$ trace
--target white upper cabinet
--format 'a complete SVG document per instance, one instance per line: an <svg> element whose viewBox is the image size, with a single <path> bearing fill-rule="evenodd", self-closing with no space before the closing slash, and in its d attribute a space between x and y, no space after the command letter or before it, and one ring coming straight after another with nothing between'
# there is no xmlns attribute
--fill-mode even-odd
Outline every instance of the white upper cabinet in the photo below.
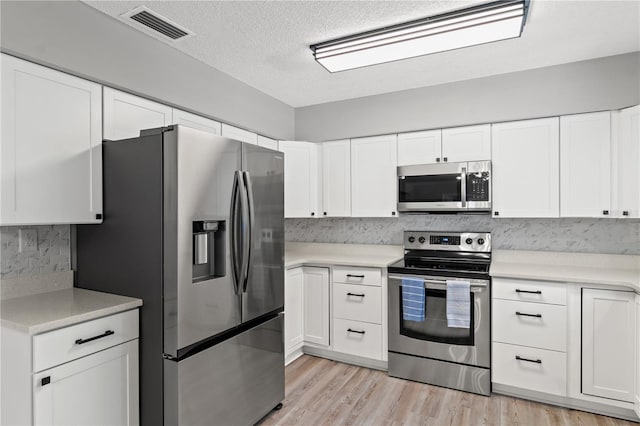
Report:
<svg viewBox="0 0 640 426"><path fill-rule="evenodd" d="M273 139L269 138L259 135L257 135L257 145L263 147L274 150L278 151L278 141Z"/></svg>
<svg viewBox="0 0 640 426"><path fill-rule="evenodd" d="M223 123L222 122L221 128L221 132L222 136L251 144L258 145L258 134L242 129Z"/></svg>
<svg viewBox="0 0 640 426"><path fill-rule="evenodd" d="M612 205L614 217L640 218L640 106L636 106L613 113L613 142Z"/></svg>
<svg viewBox="0 0 640 426"><path fill-rule="evenodd" d="M440 129L434 130L406 133L397 134L397 154L398 166L426 164L440 162L442 155L442 133Z"/></svg>
<svg viewBox="0 0 640 426"><path fill-rule="evenodd" d="M492 125L493 216L495 217L559 217L559 117L503 123Z"/></svg>
<svg viewBox="0 0 640 426"><path fill-rule="evenodd" d="M357 217L397 217L396 171L397 159L397 140L396 135L379 136L351 139L351 174L352 216Z"/></svg>
<svg viewBox="0 0 640 426"><path fill-rule="evenodd" d="M199 130L205 131L217 135L221 135L221 125L219 122L188 112L173 108L173 119L171 124L183 125L189 127Z"/></svg>
<svg viewBox="0 0 640 426"><path fill-rule="evenodd" d="M560 117L560 217L606 217L610 215L611 195L611 112L602 112L564 116Z"/></svg>
<svg viewBox="0 0 640 426"><path fill-rule="evenodd" d="M319 145L314 143L293 141L279 141L279 150L285 154L284 161L285 218L299 218L320 217L319 213L321 198L319 168Z"/></svg>
<svg viewBox="0 0 640 426"><path fill-rule="evenodd" d="M104 139L111 140L117 140L138 137L141 130L161 127L169 125L173 123L172 116L173 110L171 107L107 87L104 87L103 93L104 101Z"/></svg>
<svg viewBox="0 0 640 426"><path fill-rule="evenodd" d="M442 130L442 162L460 162L484 160L491 160L491 124L484 125L480 125L451 128Z"/></svg>
<svg viewBox="0 0 640 426"><path fill-rule="evenodd" d="M351 156L350 139L337 141L325 142L321 144L322 148L323 211L323 217L346 217L351 216Z"/></svg>
<svg viewBox="0 0 640 426"><path fill-rule="evenodd" d="M19 225L73 223L100 223L102 211L102 146L101 86L97 84L63 73L6 55L2 53L2 103L0 155L1 178L0 182L0 225Z"/></svg>

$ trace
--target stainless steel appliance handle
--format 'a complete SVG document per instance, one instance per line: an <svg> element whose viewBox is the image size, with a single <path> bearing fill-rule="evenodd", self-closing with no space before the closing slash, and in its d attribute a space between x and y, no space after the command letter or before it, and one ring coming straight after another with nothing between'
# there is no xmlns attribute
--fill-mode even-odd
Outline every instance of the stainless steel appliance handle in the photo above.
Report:
<svg viewBox="0 0 640 426"><path fill-rule="evenodd" d="M462 208L466 207L467 202L466 197L466 185L467 181L466 176L467 175L466 171L467 171L466 167L463 167L461 171L461 198Z"/></svg>
<svg viewBox="0 0 640 426"><path fill-rule="evenodd" d="M423 279L424 284L425 288L429 289L446 290L447 288L446 281L442 280ZM471 283L470 287L473 289L486 288L488 284L484 283ZM402 281L405 277L392 275L389 275L388 278ZM416 279L416 277L406 277L408 278Z"/></svg>
<svg viewBox="0 0 640 426"><path fill-rule="evenodd" d="M251 249L253 238L254 226L255 222L254 215L254 203L251 179L249 172L243 172L244 178L245 189L247 197L247 207L248 221L247 236L244 249L244 258L246 258L246 262L243 262L244 270L243 292L246 293L247 289L251 256Z"/></svg>
<svg viewBox="0 0 640 426"><path fill-rule="evenodd" d="M244 172L238 172L239 182L240 213L241 221L240 227L241 231L241 256L239 278L238 287L239 285L239 292L244 292L245 283L248 278L250 241L250 232L249 205Z"/></svg>
<svg viewBox="0 0 640 426"><path fill-rule="evenodd" d="M234 174L234 179L232 189L231 206L229 220L229 237L232 278L235 294L239 294L240 277L239 262L239 246L237 228L238 225L237 220L239 203L240 181L240 171L236 171Z"/></svg>

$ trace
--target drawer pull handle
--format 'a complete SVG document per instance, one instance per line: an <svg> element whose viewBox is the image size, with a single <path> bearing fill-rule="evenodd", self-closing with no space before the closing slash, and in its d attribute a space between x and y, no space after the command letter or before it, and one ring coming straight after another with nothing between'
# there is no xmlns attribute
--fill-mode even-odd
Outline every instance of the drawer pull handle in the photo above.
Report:
<svg viewBox="0 0 640 426"><path fill-rule="evenodd" d="M354 278L365 278L365 275L364 274L360 275L350 274L346 274L347 277Z"/></svg>
<svg viewBox="0 0 640 426"><path fill-rule="evenodd" d="M515 357L516 360L530 362L540 364L542 364L542 361L539 359L534 360L532 359L523 358L517 355Z"/></svg>
<svg viewBox="0 0 640 426"><path fill-rule="evenodd" d="M49 376L47 376L41 379L41 386L44 386L50 384L51 380L51 377Z"/></svg>
<svg viewBox="0 0 640 426"><path fill-rule="evenodd" d="M111 330L106 330L103 334L99 335L86 339L76 339L75 344L79 345L93 341L102 338L115 334L115 332Z"/></svg>
<svg viewBox="0 0 640 426"><path fill-rule="evenodd" d="M536 294L542 294L542 291L538 290L534 291L524 290L516 289L515 292L518 293Z"/></svg>
<svg viewBox="0 0 640 426"><path fill-rule="evenodd" d="M521 316L526 316L531 317L542 318L542 314L531 314L519 312L516 312L516 315Z"/></svg>
<svg viewBox="0 0 640 426"><path fill-rule="evenodd" d="M365 297L365 294L358 294L349 292L348 291L347 296L364 297Z"/></svg>
<svg viewBox="0 0 640 426"><path fill-rule="evenodd" d="M360 330L354 330L350 328L346 331L354 333L363 334L364 336L365 332L366 331Z"/></svg>

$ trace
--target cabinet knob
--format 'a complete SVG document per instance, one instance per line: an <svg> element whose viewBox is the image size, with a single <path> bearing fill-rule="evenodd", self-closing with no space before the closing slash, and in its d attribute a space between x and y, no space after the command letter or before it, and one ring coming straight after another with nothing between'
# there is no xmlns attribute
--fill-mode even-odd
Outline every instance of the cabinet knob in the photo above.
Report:
<svg viewBox="0 0 640 426"><path fill-rule="evenodd" d="M448 162L448 157L445 157L443 158L444 162Z"/></svg>
<svg viewBox="0 0 640 426"><path fill-rule="evenodd" d="M327 212L324 212L323 215L326 216L327 214Z"/></svg>
<svg viewBox="0 0 640 426"><path fill-rule="evenodd" d="M629 216L629 212L627 211L623 211L622 214L624 216Z"/></svg>
<svg viewBox="0 0 640 426"><path fill-rule="evenodd" d="M437 157L436 160L436 162L440 162L440 157Z"/></svg>
<svg viewBox="0 0 640 426"><path fill-rule="evenodd" d="M315 212L311 212L311 216L315 216Z"/></svg>
<svg viewBox="0 0 640 426"><path fill-rule="evenodd" d="M44 386L50 383L51 379L50 376L48 376L41 379L41 386Z"/></svg>
<svg viewBox="0 0 640 426"><path fill-rule="evenodd" d="M499 216L499 211L494 211L493 215L494 213L494 216Z"/></svg>
<svg viewBox="0 0 640 426"><path fill-rule="evenodd" d="M394 210L391 214L393 215L391 216L395 216L396 214L396 213Z"/></svg>
<svg viewBox="0 0 640 426"><path fill-rule="evenodd" d="M603 215L609 215L609 210L603 210Z"/></svg>
<svg viewBox="0 0 640 426"><path fill-rule="evenodd" d="M102 218L102 214L96 214L95 217L96 220L101 220Z"/></svg>

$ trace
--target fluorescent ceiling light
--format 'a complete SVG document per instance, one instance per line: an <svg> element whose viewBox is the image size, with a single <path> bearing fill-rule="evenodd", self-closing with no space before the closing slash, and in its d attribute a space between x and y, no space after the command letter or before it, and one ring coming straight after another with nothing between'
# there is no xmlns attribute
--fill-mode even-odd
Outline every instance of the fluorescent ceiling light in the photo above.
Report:
<svg viewBox="0 0 640 426"><path fill-rule="evenodd" d="M414 57L507 39L519 37L524 26L529 0L508 0L479 5L406 23L354 35L316 44L310 46L316 60L330 72L335 72Z"/></svg>

